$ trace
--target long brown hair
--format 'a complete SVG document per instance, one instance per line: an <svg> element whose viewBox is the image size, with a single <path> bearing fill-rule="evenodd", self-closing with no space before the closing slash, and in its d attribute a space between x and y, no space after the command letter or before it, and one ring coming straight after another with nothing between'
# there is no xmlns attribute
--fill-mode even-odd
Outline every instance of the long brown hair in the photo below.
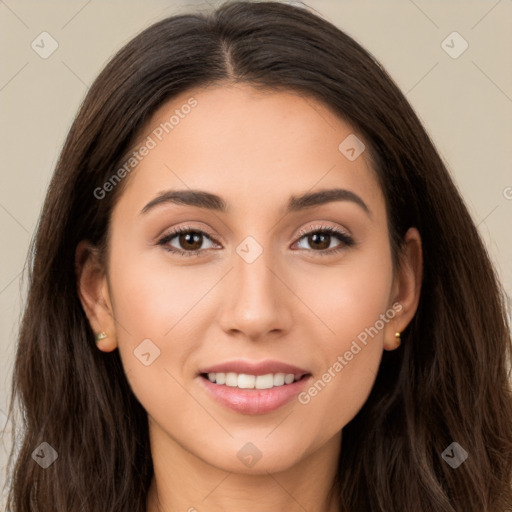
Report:
<svg viewBox="0 0 512 512"><path fill-rule="evenodd" d="M342 511L499 512L512 509L512 397L510 379L511 341L506 309L506 298L469 212L430 139L402 93L373 57L345 33L308 10L274 2L231 2L211 12L169 17L147 28L117 53L92 85L69 133L48 190L28 261L28 295L20 330L9 415L20 405L22 429L14 431L20 445L10 453L11 480L8 511L84 511L143 512L153 471L148 434L147 415L128 385L118 352L100 353L78 297L74 261L76 244L87 239L105 253L110 214L124 183L98 201L93 191L109 180L151 115L166 101L192 87L222 82L242 82L266 89L294 91L320 100L363 135L385 197L394 262L398 262L403 237L409 226L416 226L422 236L424 263L422 289L417 313L403 334L400 349L384 353L373 390L357 416L344 428L339 470L332 489L341 495ZM44 441L58 452L58 460L44 470L32 459L32 452ZM455 441L469 456L456 470L441 455Z"/></svg>

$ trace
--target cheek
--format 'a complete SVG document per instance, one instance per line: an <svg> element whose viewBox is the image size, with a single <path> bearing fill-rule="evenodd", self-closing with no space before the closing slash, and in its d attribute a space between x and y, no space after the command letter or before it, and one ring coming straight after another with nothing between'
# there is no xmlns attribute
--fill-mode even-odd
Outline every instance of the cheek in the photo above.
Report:
<svg viewBox="0 0 512 512"><path fill-rule="evenodd" d="M182 381L180 374L190 354L197 348L194 344L194 336L186 336L184 330L195 317L193 307L205 292L205 286L196 287L191 285L184 272L170 272L170 266L156 265L143 255L132 250L128 247L119 246L118 251L112 250L112 259L110 281L116 324L116 333L119 351L127 377L135 393L144 405L150 406L157 397L155 390L168 390L163 393L168 398L167 391L179 397L179 386L170 376L174 375Z"/></svg>
<svg viewBox="0 0 512 512"><path fill-rule="evenodd" d="M305 301L312 312L324 324L328 351L340 350L345 342L349 341L374 324L389 307L392 284L392 270L391 257L388 245L375 243L370 247L364 249L348 251L337 266L318 266L313 269L299 268L295 273L299 280L298 293Z"/></svg>
<svg viewBox="0 0 512 512"><path fill-rule="evenodd" d="M113 290L116 319L121 326L120 334L121 338L128 336L134 341L148 337L167 342L172 338L175 327L182 323L193 306L198 303L207 290L209 281L214 281L205 274L205 279L198 279L196 271L191 282L191 270L175 268L163 257L157 257L157 251L165 251L160 248L153 248L142 253L126 247L119 249L117 257L112 251L111 284Z"/></svg>
<svg viewBox="0 0 512 512"><path fill-rule="evenodd" d="M339 350L334 352L329 365L325 367L324 372L317 375L310 381L309 385L298 397L298 403L297 407L302 409L301 415L308 418L307 424L304 424L304 429L308 429L312 432L324 432L326 439L341 430L354 418L365 403L374 384L382 354L377 340L365 346L360 343L351 344L350 342Z"/></svg>
<svg viewBox="0 0 512 512"><path fill-rule="evenodd" d="M322 365L311 384L299 398L299 403L308 409L309 417L318 419L323 425L330 424L333 432L347 424L357 413L364 404L373 386L382 356L384 335L389 321L394 317L394 311L389 304L392 281L391 257L378 257L384 251L374 250L349 257L338 267L322 271L301 281L301 296L307 297L307 304L319 321L310 335L314 338L316 332L318 352L322 353Z"/></svg>

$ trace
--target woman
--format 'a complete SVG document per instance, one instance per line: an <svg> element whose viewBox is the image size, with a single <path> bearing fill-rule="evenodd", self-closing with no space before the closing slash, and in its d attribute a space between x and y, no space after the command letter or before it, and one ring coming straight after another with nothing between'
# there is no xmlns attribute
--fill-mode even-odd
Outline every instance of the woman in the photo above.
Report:
<svg viewBox="0 0 512 512"><path fill-rule="evenodd" d="M225 4L212 13L175 16L154 24L127 44L104 69L91 88L70 131L50 186L32 250L29 293L20 333L11 406L21 403L25 436L14 462L9 511L231 511L504 511L512 508L512 400L508 374L511 344L502 291L473 221L437 152L402 93L369 54L339 29L305 10L273 2Z"/></svg>

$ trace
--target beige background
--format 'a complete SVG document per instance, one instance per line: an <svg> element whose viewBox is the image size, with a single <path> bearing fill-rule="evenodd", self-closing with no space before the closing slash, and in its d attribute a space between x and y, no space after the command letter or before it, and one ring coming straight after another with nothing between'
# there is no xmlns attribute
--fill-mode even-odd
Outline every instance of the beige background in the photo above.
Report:
<svg viewBox="0 0 512 512"><path fill-rule="evenodd" d="M512 289L512 246L510 226L512 218L512 59L509 52L512 47L512 4L510 0L468 1L438 0L363 1L349 0L309 0L308 5L355 38L379 59L405 93L427 128L458 184L499 272L508 295ZM20 278L29 242L33 234L48 183L68 129L88 87L112 54L138 32L159 19L194 8L205 9L218 1L103 1L99 0L57 1L0 0L0 109L2 117L0 137L1 172L0 191L0 234L1 246L0 292L0 429L4 426L16 340L17 326L25 290ZM44 30L49 33L60 45L50 57L42 59L30 45ZM455 60L444 51L441 43L456 30L470 46ZM3 485L6 445L0 451L0 487ZM453 52L462 48L463 41L452 36L447 41Z"/></svg>

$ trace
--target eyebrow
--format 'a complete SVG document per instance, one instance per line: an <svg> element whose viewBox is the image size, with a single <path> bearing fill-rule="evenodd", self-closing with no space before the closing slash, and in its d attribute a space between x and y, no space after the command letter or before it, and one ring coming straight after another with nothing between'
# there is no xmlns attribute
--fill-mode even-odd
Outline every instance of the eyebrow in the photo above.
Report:
<svg viewBox="0 0 512 512"><path fill-rule="evenodd" d="M170 190L162 192L144 206L139 214L144 214L160 205L171 203L173 204L193 206L207 209L224 213L228 212L228 204L219 196L205 191L188 189L190 190ZM297 196L291 196L285 210L286 214L317 206L335 201L349 201L354 203L361 207L367 215L371 217L371 213L369 208L360 196L347 189L336 188L323 190L316 192L310 192Z"/></svg>

